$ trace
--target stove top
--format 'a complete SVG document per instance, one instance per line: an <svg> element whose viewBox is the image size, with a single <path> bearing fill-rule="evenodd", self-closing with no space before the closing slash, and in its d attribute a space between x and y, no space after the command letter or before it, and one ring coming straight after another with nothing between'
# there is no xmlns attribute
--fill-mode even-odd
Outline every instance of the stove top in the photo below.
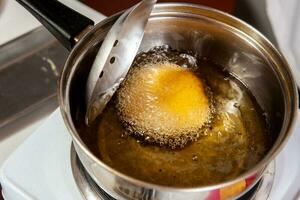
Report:
<svg viewBox="0 0 300 200"><path fill-rule="evenodd" d="M96 190L92 187L86 187L86 190L78 189L78 176L73 176L74 171L80 170L80 163L76 161L79 169L74 169L74 154L71 153L71 139L64 124L59 111L57 110L51 115L49 119L18 148L8 159L4 164L0 176L0 180L3 190L3 197L7 200L41 199L45 200L62 199L66 200L85 199L82 195L83 191L87 191L91 193L100 193L96 199L105 199L105 193L101 193L99 189ZM271 166L270 171L266 173L254 193L254 199L264 200L266 199L279 200L283 199L288 200L292 200L297 199L298 192L300 188L300 145L298 144L300 140L300 120L298 120L293 133L286 146ZM83 171L81 176L86 176L85 179L90 179ZM259 198L258 194L270 194ZM266 176L274 181L266 181ZM91 180L86 184L92 184Z"/></svg>
<svg viewBox="0 0 300 200"><path fill-rule="evenodd" d="M83 198L87 200L93 200L97 199L102 200L115 200L115 198L114 198L107 193L96 184L84 168L81 162L76 154L74 146L72 144L71 149L71 154L70 152L71 159L71 163L73 175L77 186Z"/></svg>

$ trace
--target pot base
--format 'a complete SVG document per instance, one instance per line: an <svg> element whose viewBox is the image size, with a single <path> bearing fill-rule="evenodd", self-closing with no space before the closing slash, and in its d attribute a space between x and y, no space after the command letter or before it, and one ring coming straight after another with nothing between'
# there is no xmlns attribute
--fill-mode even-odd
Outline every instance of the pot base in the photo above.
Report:
<svg viewBox="0 0 300 200"><path fill-rule="evenodd" d="M75 150L73 143L71 149L71 165L74 178L77 186L84 199L88 200L92 199L109 200L116 200L96 184L88 173L85 169L78 157ZM268 165L261 179L248 191L236 200L267 200L272 188L275 174L275 160Z"/></svg>

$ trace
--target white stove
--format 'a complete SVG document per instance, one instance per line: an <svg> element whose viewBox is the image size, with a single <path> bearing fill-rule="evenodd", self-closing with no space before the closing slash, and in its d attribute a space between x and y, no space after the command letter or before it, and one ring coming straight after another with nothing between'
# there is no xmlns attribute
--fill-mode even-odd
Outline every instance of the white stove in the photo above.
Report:
<svg viewBox="0 0 300 200"><path fill-rule="evenodd" d="M59 111L57 110L47 119L45 123L20 146L16 150L8 159L3 166L1 176L1 182L4 198L8 200L20 200L39 199L50 200L59 199L70 200L81 199L81 194L77 189L74 181L70 163L70 155L71 139L65 127Z"/></svg>

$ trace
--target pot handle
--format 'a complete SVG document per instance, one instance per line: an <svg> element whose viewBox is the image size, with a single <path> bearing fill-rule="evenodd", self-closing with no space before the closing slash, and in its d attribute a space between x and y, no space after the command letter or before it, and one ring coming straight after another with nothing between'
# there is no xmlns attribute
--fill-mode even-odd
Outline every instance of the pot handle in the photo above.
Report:
<svg viewBox="0 0 300 200"><path fill-rule="evenodd" d="M94 22L88 18L75 11L61 3L56 0L15 0L19 3L24 7L42 23L60 42L64 46L70 51L75 44L75 37L81 33L84 29L91 25L94 25Z"/></svg>
<svg viewBox="0 0 300 200"><path fill-rule="evenodd" d="M299 87L297 88L298 94L298 110L300 114L300 88ZM300 118L300 115L299 116Z"/></svg>

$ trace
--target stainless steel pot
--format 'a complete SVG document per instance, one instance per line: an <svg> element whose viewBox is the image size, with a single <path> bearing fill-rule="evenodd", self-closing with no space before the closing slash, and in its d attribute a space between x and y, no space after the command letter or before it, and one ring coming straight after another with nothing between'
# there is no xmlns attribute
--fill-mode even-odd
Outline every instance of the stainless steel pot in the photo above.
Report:
<svg viewBox="0 0 300 200"><path fill-rule="evenodd" d="M245 23L227 14L213 9L192 4L169 3L167 4L157 4L148 23L140 51L148 50L150 47L166 44L180 50L191 50L198 53L199 57L206 57L223 67L247 86L261 107L265 111L270 130L277 138L271 149L259 163L250 170L236 178L219 184L204 187L180 188L161 186L141 181L123 174L106 165L90 151L79 136L77 126L79 120L83 117L84 109L84 90L87 77L94 58L106 34L119 15L119 14L110 17L93 27L87 22L85 29L78 34L72 36L75 45L70 54L62 72L59 85L59 103L64 121L72 137L77 154L85 168L97 184L116 199L134 199L139 200L143 199L152 200L166 199L175 200L179 199L200 200L236 198L250 189L259 179L267 166L282 149L291 133L296 117L298 100L296 87L288 65L284 58L266 38L253 28ZM53 30L69 48L73 45L61 38L61 33ZM45 23L49 25L49 20L44 19Z"/></svg>

